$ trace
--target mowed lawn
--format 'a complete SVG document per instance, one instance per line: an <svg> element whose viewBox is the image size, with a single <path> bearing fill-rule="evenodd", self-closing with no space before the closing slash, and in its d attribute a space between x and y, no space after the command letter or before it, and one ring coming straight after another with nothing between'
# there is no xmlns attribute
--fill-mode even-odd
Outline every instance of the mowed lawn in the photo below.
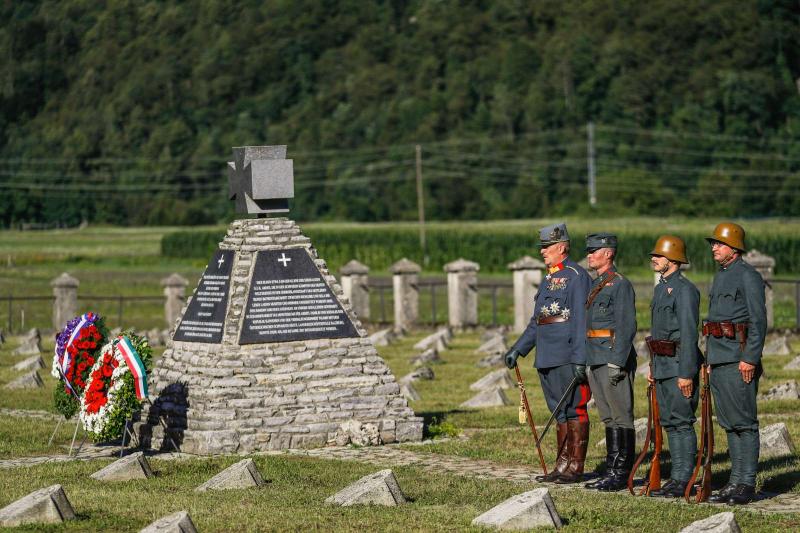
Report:
<svg viewBox="0 0 800 533"><path fill-rule="evenodd" d="M232 456L168 461L155 458L151 461L157 476L151 480L107 485L87 477L111 459L3 469L0 478L0 507L40 487L62 483L80 518L63 526L35 530L134 531L163 515L182 509L189 511L200 531L308 530L469 531L471 519L509 497L538 486L433 473L412 467L394 468L400 484L411 503L392 509L370 507L340 508L324 505L324 499L360 477L381 468L365 464L280 455L253 457L268 483L264 488L230 492L195 494L192 488L241 458ZM432 365L436 379L414 383L423 399L410 404L426 422L426 434L439 436L427 444L401 446L414 452L492 460L499 465L525 465L538 468L530 430L517 422L518 391L506 390L512 406L483 410L464 410L458 405L475 394L468 386L491 370L477 367L480 332L458 334L440 363ZM723 506L693 505L615 494L610 495L549 486L559 513L565 519L567 531L675 531L695 520L729 509ZM19 418L0 416L0 460L66 452L74 425L62 425L52 446L46 446L55 422L36 418ZM800 462L794 457L761 459L758 488L771 492L800 493ZM55 381L48 375L49 368L40 371L47 387L30 391L5 391L0 398L0 408L52 410L51 394ZM799 514L764 515L737 507L735 514L744 531L796 530L800 522ZM430 331L420 331L379 351L398 378L412 370L413 344ZM795 417L800 401L762 402L762 424L785 421L794 440L800 439L800 424ZM536 423L542 426L548 417L530 358L520 361ZM798 372L781 370L792 356L767 356L762 390L788 379L797 379ZM604 434L595 412L591 411L592 430L586 471L598 470L603 462L604 450L595 445ZM716 427L715 486L725 483L729 470L724 433ZM12 338L0 350L0 386L20 374L10 367L23 357L10 355L17 341ZM637 417L646 416L645 382L636 379ZM545 442L545 457L550 465L554 459L552 432ZM668 456L665 452L664 475L668 475ZM52 350L52 342L45 341L44 350Z"/></svg>

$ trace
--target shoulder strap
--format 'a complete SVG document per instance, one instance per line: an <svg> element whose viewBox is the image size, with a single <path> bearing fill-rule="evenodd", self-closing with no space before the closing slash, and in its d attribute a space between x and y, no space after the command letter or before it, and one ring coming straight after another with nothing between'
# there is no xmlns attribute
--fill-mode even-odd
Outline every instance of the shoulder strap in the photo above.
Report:
<svg viewBox="0 0 800 533"><path fill-rule="evenodd" d="M591 306L594 300L602 289L618 275L615 271L611 271L608 277L599 283L591 292L588 297L586 302L585 307L588 310Z"/></svg>

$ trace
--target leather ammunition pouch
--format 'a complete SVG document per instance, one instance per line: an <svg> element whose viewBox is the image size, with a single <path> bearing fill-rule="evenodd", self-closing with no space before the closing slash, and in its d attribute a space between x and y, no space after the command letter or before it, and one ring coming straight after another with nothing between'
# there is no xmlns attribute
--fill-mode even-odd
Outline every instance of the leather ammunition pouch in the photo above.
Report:
<svg viewBox="0 0 800 533"><path fill-rule="evenodd" d="M666 340L658 340L648 336L645 340L651 353L655 355L669 357L674 357L676 354L679 346L678 342Z"/></svg>
<svg viewBox="0 0 800 533"><path fill-rule="evenodd" d="M738 338L741 350L744 351L747 338L747 331L748 327L746 323L720 322L713 322L707 321L703 323L702 332L704 336L712 336L716 338L727 338L734 339Z"/></svg>

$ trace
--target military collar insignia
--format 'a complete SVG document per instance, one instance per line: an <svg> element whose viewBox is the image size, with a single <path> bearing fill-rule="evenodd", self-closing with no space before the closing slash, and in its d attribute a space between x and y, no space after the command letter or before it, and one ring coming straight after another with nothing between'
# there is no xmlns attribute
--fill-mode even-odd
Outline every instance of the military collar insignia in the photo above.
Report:
<svg viewBox="0 0 800 533"><path fill-rule="evenodd" d="M548 269L548 274L552 274L564 269L565 267L563 261Z"/></svg>

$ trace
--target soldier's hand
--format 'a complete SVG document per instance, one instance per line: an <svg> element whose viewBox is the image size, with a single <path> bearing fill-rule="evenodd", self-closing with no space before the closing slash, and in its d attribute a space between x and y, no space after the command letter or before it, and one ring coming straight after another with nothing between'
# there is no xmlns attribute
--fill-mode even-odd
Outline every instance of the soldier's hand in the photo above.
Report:
<svg viewBox="0 0 800 533"><path fill-rule="evenodd" d="M575 378L577 378L578 383L585 383L588 381L587 372L587 366L580 364L573 364L573 374Z"/></svg>
<svg viewBox="0 0 800 533"><path fill-rule="evenodd" d="M610 382L612 385L616 385L623 380L624 380L627 375L626 371L620 367L611 363L608 363L608 373Z"/></svg>
<svg viewBox="0 0 800 533"><path fill-rule="evenodd" d="M517 364L517 360L521 353L515 349L511 348L505 356L505 363L508 368L513 369Z"/></svg>
<svg viewBox="0 0 800 533"><path fill-rule="evenodd" d="M693 390L693 381L690 379L677 378L677 386L681 391L682 394L687 398L691 398Z"/></svg>
<svg viewBox="0 0 800 533"><path fill-rule="evenodd" d="M655 380L653 376L651 371L648 371L647 380L650 385L655 385Z"/></svg>
<svg viewBox="0 0 800 533"><path fill-rule="evenodd" d="M750 383L754 377L756 365L751 364L744 361L740 361L739 366L739 370L745 383Z"/></svg>

